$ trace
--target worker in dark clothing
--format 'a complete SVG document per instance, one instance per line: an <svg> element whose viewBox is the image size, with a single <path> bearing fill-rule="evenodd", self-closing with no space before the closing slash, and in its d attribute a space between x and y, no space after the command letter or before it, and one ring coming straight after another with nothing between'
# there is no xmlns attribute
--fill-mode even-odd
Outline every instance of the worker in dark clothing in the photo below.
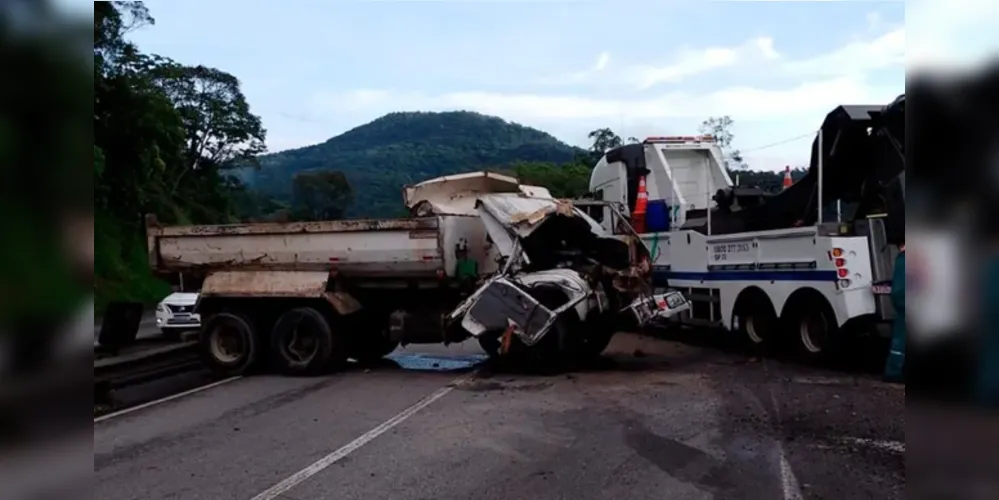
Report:
<svg viewBox="0 0 999 500"><path fill-rule="evenodd" d="M893 323L893 333L889 353L884 372L884 380L891 382L904 382L905 351L907 336L907 330L905 312L905 277L906 273L905 254L905 247L904 242L900 247L900 251L895 261L891 294L891 300L896 314Z"/></svg>

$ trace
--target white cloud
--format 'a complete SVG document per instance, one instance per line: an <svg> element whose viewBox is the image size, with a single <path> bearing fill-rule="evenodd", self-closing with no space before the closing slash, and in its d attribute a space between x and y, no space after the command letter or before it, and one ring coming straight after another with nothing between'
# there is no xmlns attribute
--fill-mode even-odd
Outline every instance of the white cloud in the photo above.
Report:
<svg viewBox="0 0 999 500"><path fill-rule="evenodd" d="M824 54L798 60L786 59L776 48L773 38L764 36L749 39L736 46L728 47L683 48L669 63L661 66L642 64L628 66L617 72L620 82L642 92L663 84L678 84L691 77L708 72L729 68L751 68L757 72L767 67L780 74L803 79L846 77L861 77L871 71L893 67L902 67L906 60L906 27L899 26L887 31L879 13L873 12L868 15L869 28L880 33L873 38L853 41ZM556 77L543 79L542 83L556 85L590 83L598 81L596 77L605 70L609 62L609 54L600 54L596 65L586 70Z"/></svg>
<svg viewBox="0 0 999 500"><path fill-rule="evenodd" d="M857 76L866 74L871 71L897 66L901 66L905 63L906 51L906 27L899 27L870 40L866 40L851 42L833 51L811 58L795 61L789 61L782 65L782 70L792 75L805 76Z"/></svg>
<svg viewBox="0 0 999 500"><path fill-rule="evenodd" d="M745 87L732 87L707 93L669 92L650 97L620 98L604 98L573 95L546 95L534 93L502 93L471 91L439 94L409 93L395 93L379 90L363 90L340 94L318 94L310 105L320 113L337 113L346 109L353 110L365 109L374 114L396 110L472 110L526 123L542 120L615 120L624 117L637 120L679 118L699 118L725 114L744 120L780 119L823 112L843 102L882 102L895 97L899 89L880 89L870 87L862 77L843 77L809 82L785 89L767 90Z"/></svg>
<svg viewBox="0 0 999 500"><path fill-rule="evenodd" d="M598 55L597 59L594 65L586 70L550 77L543 77L537 82L544 85L570 85L583 83L604 72L610 63L611 58L609 53L605 51Z"/></svg>
<svg viewBox="0 0 999 500"><path fill-rule="evenodd" d="M598 57L598 59L594 69L597 71L602 71L606 68L610 61L610 55L606 52L602 52Z"/></svg>
<svg viewBox="0 0 999 500"><path fill-rule="evenodd" d="M910 0L906 6L906 25L916 35L906 46L906 70L962 68L979 65L986 58L994 55L999 46L999 38L995 34L995 26L999 21L999 3L994 0Z"/></svg>
<svg viewBox="0 0 999 500"><path fill-rule="evenodd" d="M880 30L883 24L883 20L880 12L873 11L867 13L866 16L867 26L870 31L875 31Z"/></svg>
<svg viewBox="0 0 999 500"><path fill-rule="evenodd" d="M626 74L625 78L632 82L641 91L663 83L676 83L695 75L718 69L761 60L774 60L780 57L773 45L773 40L768 37L760 37L746 41L737 47L712 47L700 49L683 49L671 63L665 66L637 66L630 69Z"/></svg>

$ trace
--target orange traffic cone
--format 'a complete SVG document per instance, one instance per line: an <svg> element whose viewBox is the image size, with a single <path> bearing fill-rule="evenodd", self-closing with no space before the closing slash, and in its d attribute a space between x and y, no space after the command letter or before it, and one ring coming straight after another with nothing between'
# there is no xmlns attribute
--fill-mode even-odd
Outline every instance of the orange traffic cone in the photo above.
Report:
<svg viewBox="0 0 999 500"><path fill-rule="evenodd" d="M632 214L632 225L637 233L645 233L646 224L645 226L648 201L648 196L645 177L644 176L639 179L638 190L636 200L635 208Z"/></svg>
<svg viewBox="0 0 999 500"><path fill-rule="evenodd" d="M793 179L792 179L790 166L786 166L782 185L782 189L786 189L790 187L793 183Z"/></svg>

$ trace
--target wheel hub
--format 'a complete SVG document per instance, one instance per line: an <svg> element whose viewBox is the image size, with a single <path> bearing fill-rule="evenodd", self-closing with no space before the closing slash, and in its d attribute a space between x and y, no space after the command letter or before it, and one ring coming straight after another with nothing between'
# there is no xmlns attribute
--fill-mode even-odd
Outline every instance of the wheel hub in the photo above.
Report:
<svg viewBox="0 0 999 500"><path fill-rule="evenodd" d="M212 333L210 345L211 351L214 358L223 363L235 363L243 353L244 349L243 340L239 332L232 328L224 327L219 327Z"/></svg>
<svg viewBox="0 0 999 500"><path fill-rule="evenodd" d="M823 349L822 344L826 326L821 319L810 317L801 321L799 330L801 342L803 346L809 353L814 354L821 353Z"/></svg>
<svg viewBox="0 0 999 500"><path fill-rule="evenodd" d="M290 333L285 343L284 348L287 358L296 362L303 363L307 363L315 356L318 349L318 344L316 336L309 328L304 327L300 321Z"/></svg>
<svg viewBox="0 0 999 500"><path fill-rule="evenodd" d="M755 344L759 344L763 343L764 339L758 330L757 321L752 315L744 319L744 325L745 331L751 342Z"/></svg>

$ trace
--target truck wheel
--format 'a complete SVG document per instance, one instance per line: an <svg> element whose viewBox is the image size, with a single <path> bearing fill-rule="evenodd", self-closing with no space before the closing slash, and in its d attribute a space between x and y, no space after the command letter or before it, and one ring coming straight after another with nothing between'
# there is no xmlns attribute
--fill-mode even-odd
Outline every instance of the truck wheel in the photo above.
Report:
<svg viewBox="0 0 999 500"><path fill-rule="evenodd" d="M750 294L739 298L734 313L734 329L739 337L739 341L747 348L752 351L760 351L770 346L777 336L779 321L772 305L767 297Z"/></svg>
<svg viewBox="0 0 999 500"><path fill-rule="evenodd" d="M349 330L347 351L348 357L362 364L373 364L392 352L399 346L399 342L391 338L390 334L391 322L385 319L391 314L370 311L354 313L346 318Z"/></svg>
<svg viewBox="0 0 999 500"><path fill-rule="evenodd" d="M367 338L362 340L361 345L355 346L350 352L349 357L363 364L370 364L378 361L397 349L400 343L391 340L380 338Z"/></svg>
<svg viewBox="0 0 999 500"><path fill-rule="evenodd" d="M499 353L501 342L499 336L493 335L489 333L485 333L477 337L477 341L484 352L490 357L496 357Z"/></svg>
<svg viewBox="0 0 999 500"><path fill-rule="evenodd" d="M801 355L812 360L830 360L837 350L839 329L834 316L828 305L821 301L809 301L799 308L800 312L794 315L794 321L791 326L791 330L797 340L798 349Z"/></svg>
<svg viewBox="0 0 999 500"><path fill-rule="evenodd" d="M591 361L599 357L608 346L615 332L614 328L594 328L586 338L579 349L579 353L583 361Z"/></svg>
<svg viewBox="0 0 999 500"><path fill-rule="evenodd" d="M387 336L386 332L373 332L369 334L355 334L349 353L349 357L363 364L369 364L374 363L391 353L399 346L399 342L391 340Z"/></svg>
<svg viewBox="0 0 999 500"><path fill-rule="evenodd" d="M221 312L211 316L205 324L199 336L199 349L204 362L209 369L221 376L238 376L244 374L256 365L259 355L259 350L257 334L250 321L239 313Z"/></svg>
<svg viewBox="0 0 999 500"><path fill-rule="evenodd" d="M271 353L274 363L278 370L285 374L299 376L310 376L319 374L327 370L336 359L336 347L332 330L325 316L317 310L309 307L291 309L280 316L271 331Z"/></svg>

